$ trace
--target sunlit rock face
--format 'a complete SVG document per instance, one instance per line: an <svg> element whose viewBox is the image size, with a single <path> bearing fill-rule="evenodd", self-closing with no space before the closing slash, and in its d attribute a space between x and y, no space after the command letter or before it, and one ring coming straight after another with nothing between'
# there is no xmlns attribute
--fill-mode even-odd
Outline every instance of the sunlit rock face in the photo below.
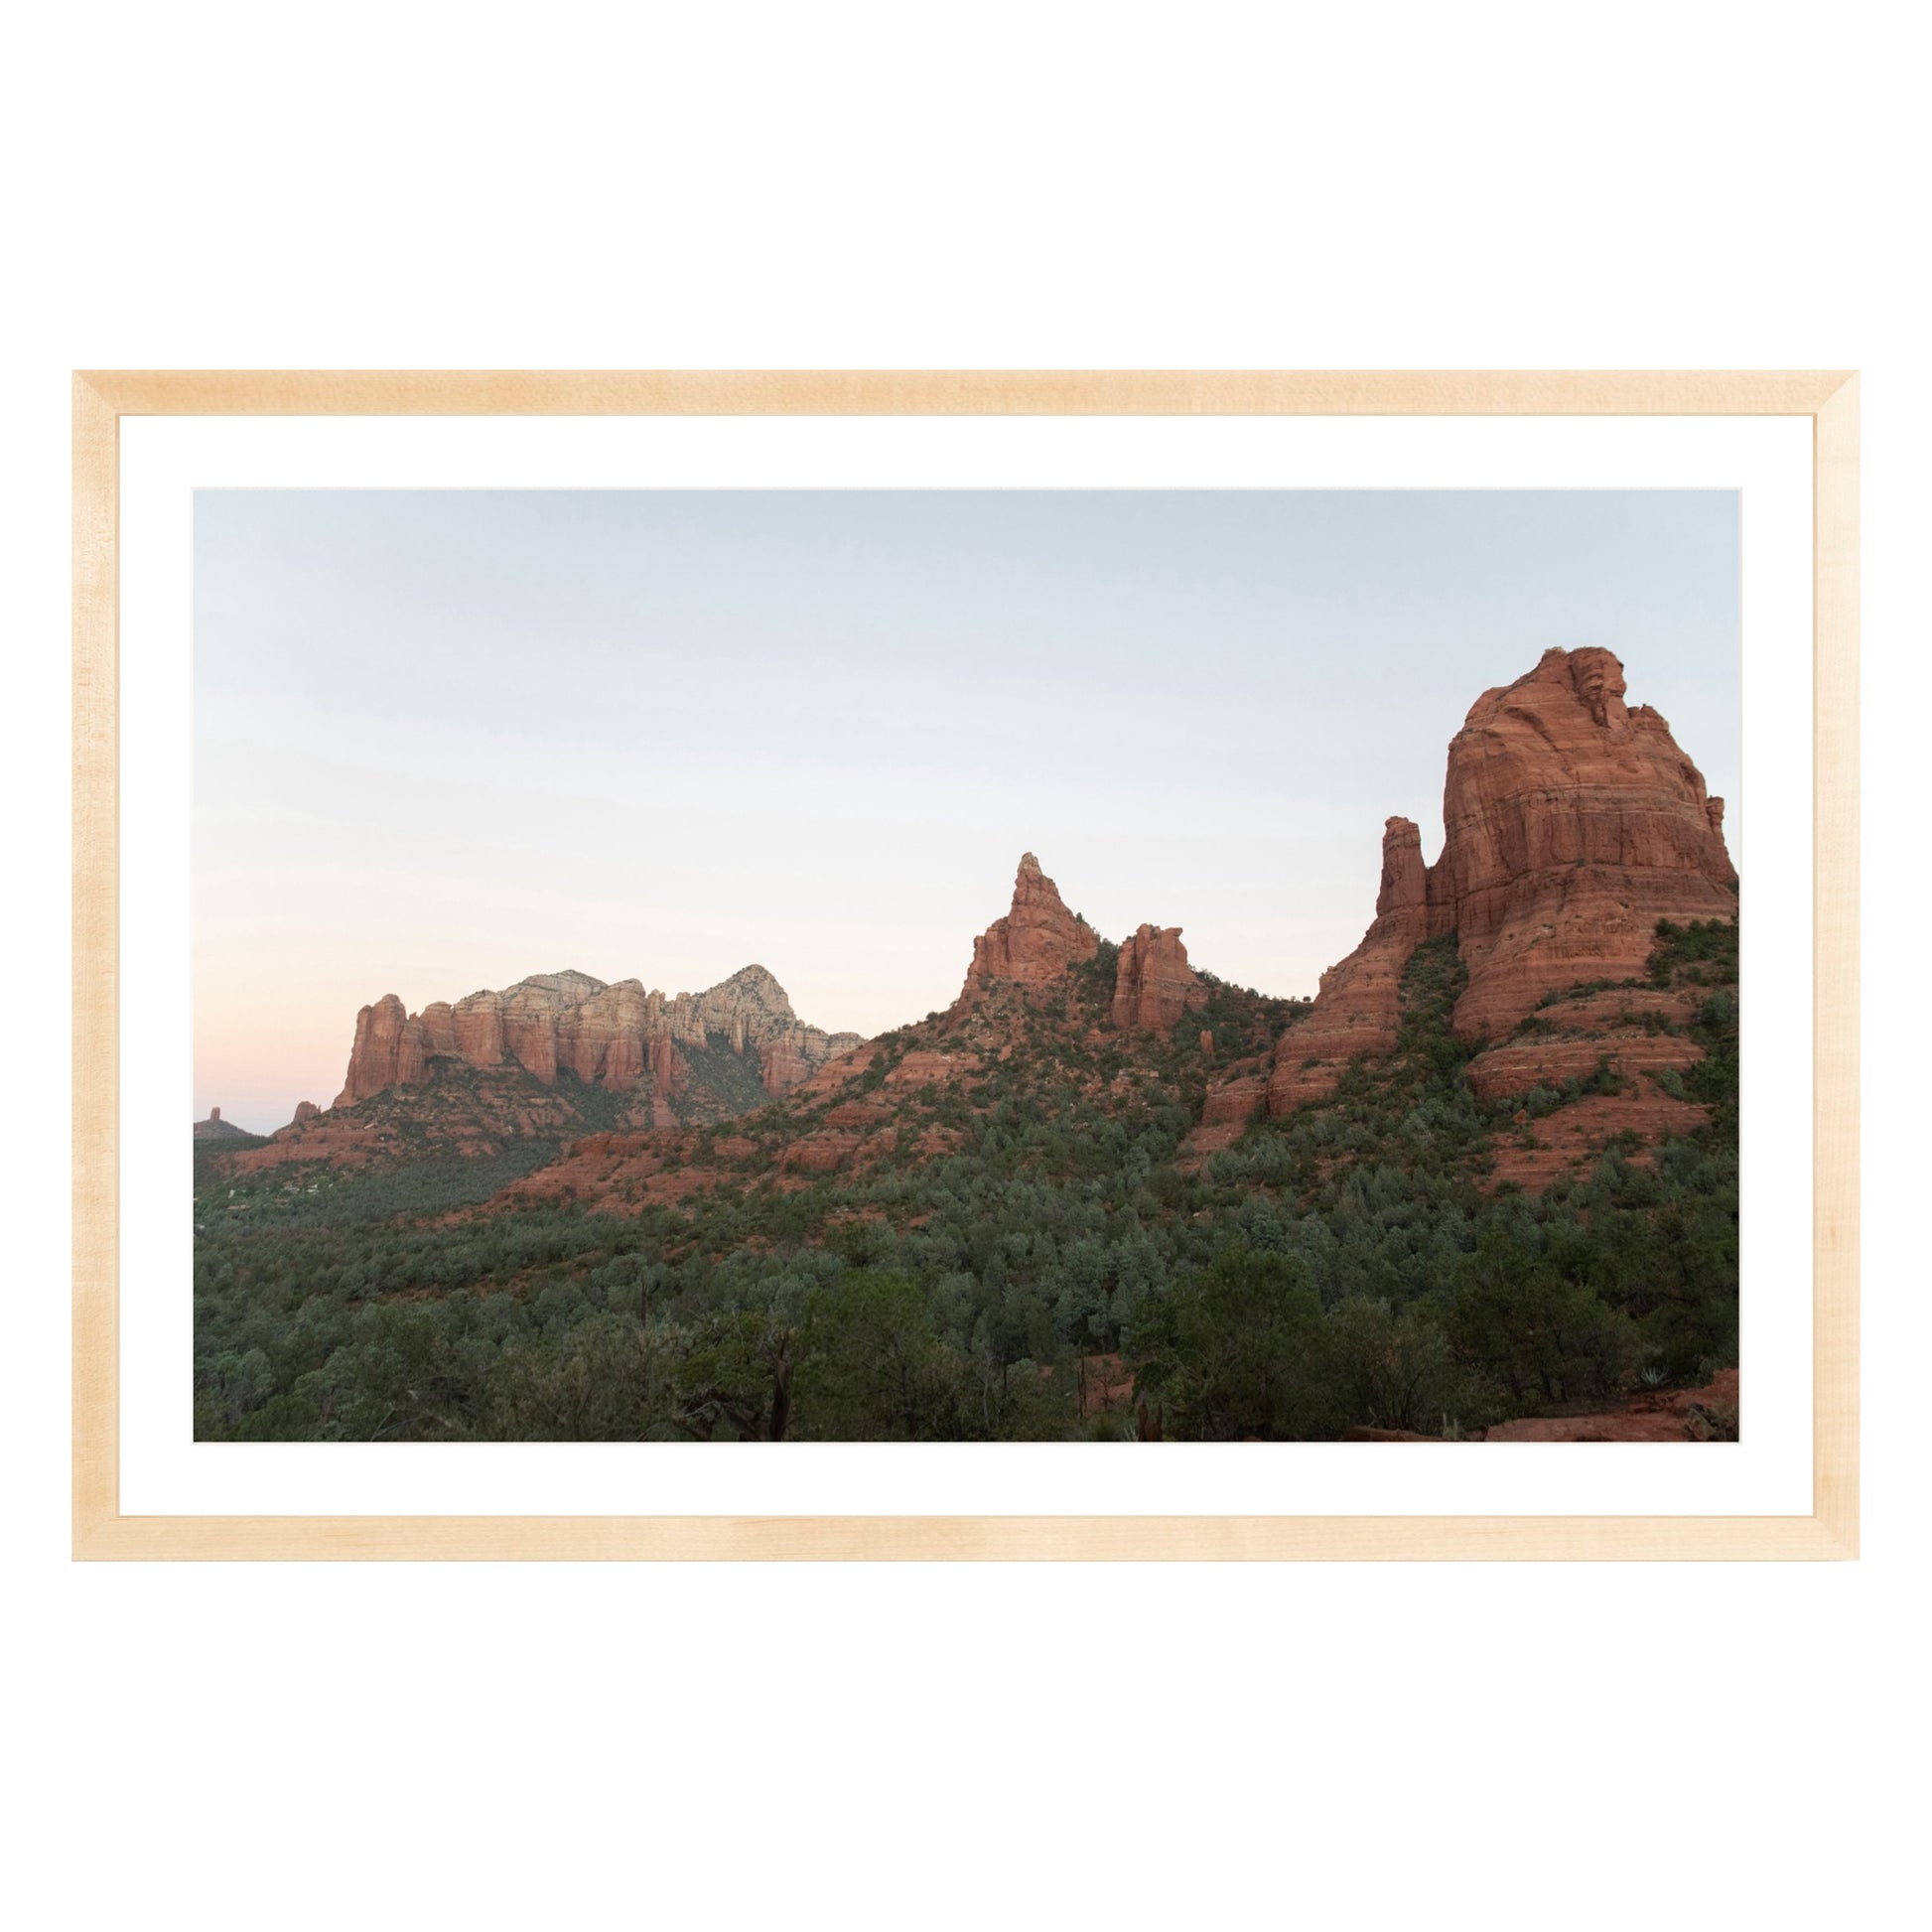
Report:
<svg viewBox="0 0 1932 1932"><path fill-rule="evenodd" d="M1036 986L1056 979L1074 964L1094 957L1100 944L1099 934L1067 909L1053 881L1044 875L1035 854L1028 852L1021 857L1010 910L975 940L972 961L960 998L970 1002L979 991L998 981Z"/></svg>
<svg viewBox="0 0 1932 1932"><path fill-rule="evenodd" d="M480 990L453 1004L438 1001L412 1016L392 994L359 1012L340 1108L392 1088L424 1083L440 1062L485 1070L512 1064L549 1087L566 1071L582 1082L621 1094L657 1083L673 1094L682 1076L678 1047L705 1048L714 1042L755 1060L764 1093L786 1093L824 1063L860 1043L857 1034L832 1035L798 1021L781 986L767 970L755 964L702 993L667 997L632 978L610 985L578 971L532 976L503 991Z"/></svg>
<svg viewBox="0 0 1932 1932"><path fill-rule="evenodd" d="M1607 649L1550 650L1527 675L1479 697L1448 751L1442 856L1425 869L1418 827L1403 819L1387 822L1376 917L1357 950L1324 974L1311 1017L1282 1040L1268 1087L1268 1111L1282 1114L1331 1091L1348 1059L1385 1053L1395 1044L1401 970L1428 938L1453 933L1469 980L1453 1015L1459 1035L1502 1039L1549 995L1587 981L1632 979L1643 974L1659 920L1730 919L1737 913L1737 880L1723 837L1724 810L1657 711L1626 704L1622 665Z"/></svg>

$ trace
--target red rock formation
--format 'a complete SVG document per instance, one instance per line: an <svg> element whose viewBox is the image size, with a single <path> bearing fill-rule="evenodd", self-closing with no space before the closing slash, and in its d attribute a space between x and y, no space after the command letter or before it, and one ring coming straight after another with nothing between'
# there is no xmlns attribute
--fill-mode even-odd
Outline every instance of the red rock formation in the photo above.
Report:
<svg viewBox="0 0 1932 1932"><path fill-rule="evenodd" d="M1450 748L1445 795L1446 848L1429 881L1436 931L1454 930L1471 980L1454 1016L1458 1034L1502 1037L1551 991L1588 979L1641 975L1660 919L1730 918L1736 911L1736 878L1722 835L1722 801L1708 798L1703 777L1675 743L1663 717L1648 707L1625 708L1622 666L1607 649L1550 650L1531 674L1478 700Z"/></svg>
<svg viewBox="0 0 1932 1932"><path fill-rule="evenodd" d="M631 978L601 989L557 1015L558 1056L581 1080L625 1092L638 1085L645 1076L650 1014L648 994L640 981Z"/></svg>
<svg viewBox="0 0 1932 1932"><path fill-rule="evenodd" d="M751 966L700 995L680 994L670 1001L633 978L609 985L577 971L533 976L502 992L482 990L453 1005L437 1001L411 1017L393 995L360 1013L341 1106L350 1105L393 1087L422 1083L439 1060L485 1070L512 1063L548 1087L564 1070L583 1082L621 1093L652 1085L666 1101L689 1086L679 1047L704 1047L721 1039L736 1052L754 1057L765 1092L786 1093L822 1065L860 1043L855 1034L830 1035L799 1022L777 980L762 966Z"/></svg>
<svg viewBox="0 0 1932 1932"><path fill-rule="evenodd" d="M1529 674L1479 698L1449 748L1445 793L1445 848L1436 866L1424 870L1417 829L1404 820L1389 820L1376 918L1358 950L1324 975L1311 1017L1282 1038L1270 1084L1269 1110L1277 1116L1327 1092L1350 1057L1386 1053L1395 1041L1401 969L1424 940L1453 932L1470 979L1453 1016L1460 1036L1502 1039L1550 994L1588 980L1623 980L1643 974L1659 919L1734 918L1737 882L1722 837L1723 809L1655 710L1625 707L1622 665L1609 651L1550 650Z"/></svg>
<svg viewBox="0 0 1932 1932"><path fill-rule="evenodd" d="M667 1099L675 1097L683 1083L684 1063L669 1033L660 1031L650 1036L647 1048L649 1072L654 1086Z"/></svg>
<svg viewBox="0 0 1932 1932"><path fill-rule="evenodd" d="M298 1102L290 1125L298 1126L310 1119L317 1117L322 1110L316 1103L306 1100Z"/></svg>
<svg viewBox="0 0 1932 1932"><path fill-rule="evenodd" d="M1035 855L1028 851L1021 859L1010 911L975 940L973 958L960 999L966 1003L996 980L1034 986L1056 979L1074 964L1094 957L1100 942L1098 933L1068 910L1052 881L1043 874Z"/></svg>
<svg viewBox="0 0 1932 1932"><path fill-rule="evenodd" d="M1112 1025L1121 1030L1136 1027L1167 1034L1186 1010L1201 1004L1207 994L1188 962L1179 927L1162 928L1144 923L1119 949L1116 983L1110 1014Z"/></svg>
<svg viewBox="0 0 1932 1932"><path fill-rule="evenodd" d="M1208 1084L1204 1096L1201 1122L1189 1139L1189 1154L1199 1157L1222 1150L1240 1139L1266 1102L1269 1085L1269 1064L1265 1057L1235 1062Z"/></svg>
<svg viewBox="0 0 1932 1932"><path fill-rule="evenodd" d="M554 975L534 975L506 990L501 999L504 1052L547 1085L555 1082L559 1064L570 1063L578 1011L596 996L610 991L605 984L579 972L569 971Z"/></svg>
<svg viewBox="0 0 1932 1932"><path fill-rule="evenodd" d="M1673 1136L1688 1136L1709 1124L1709 1113L1695 1102L1674 1098L1647 1080L1632 1080L1621 1092L1606 1095L1591 1093L1522 1126L1523 1140L1502 1132L1493 1141L1494 1165L1486 1184L1493 1189L1509 1181L1529 1192L1539 1192L1558 1176L1592 1168L1612 1139L1632 1134L1645 1146L1627 1157L1633 1166L1648 1165L1650 1150Z"/></svg>
<svg viewBox="0 0 1932 1932"><path fill-rule="evenodd" d="M456 1057L459 1052L452 1006L446 1002L435 1002L424 1008L418 1017L422 1026L427 1056Z"/></svg>
<svg viewBox="0 0 1932 1932"><path fill-rule="evenodd" d="M453 1029L456 1054L467 1063L480 1068L499 1064L505 1053L502 1012L504 995L494 991L480 990L459 1001L453 1011Z"/></svg>
<svg viewBox="0 0 1932 1932"><path fill-rule="evenodd" d="M424 1078L427 1067L427 1036L420 1020L411 1020L397 995L388 994L371 1006L359 1009L345 1087L334 1103L338 1106L352 1104L392 1085L416 1083Z"/></svg>
<svg viewBox="0 0 1932 1932"><path fill-rule="evenodd" d="M1394 1046L1400 1023L1399 994L1403 969L1418 945L1429 936L1428 877L1422 861L1420 830L1411 820L1393 816L1385 824L1381 878L1375 917L1358 949L1321 976L1319 994L1308 1019L1282 1036L1268 1088L1268 1109L1276 1116L1328 1094L1351 1058L1384 1054Z"/></svg>
<svg viewBox="0 0 1932 1932"><path fill-rule="evenodd" d="M1537 1015L1537 1026L1472 1057L1464 1074L1480 1098L1523 1093L1539 1085L1560 1089L1569 1078L1587 1082L1605 1061L1614 1075L1640 1083L1671 1070L1681 1073L1704 1058L1704 1049L1685 1034L1702 1001L1685 990L1615 989L1564 1001Z"/></svg>

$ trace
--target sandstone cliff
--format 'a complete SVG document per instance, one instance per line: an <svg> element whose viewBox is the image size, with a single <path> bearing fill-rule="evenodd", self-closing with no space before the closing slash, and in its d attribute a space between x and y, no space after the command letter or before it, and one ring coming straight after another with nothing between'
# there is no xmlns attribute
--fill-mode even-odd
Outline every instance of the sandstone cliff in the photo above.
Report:
<svg viewBox="0 0 1932 1932"><path fill-rule="evenodd" d="M860 1043L855 1034L830 1035L800 1022L774 976L756 964L703 993L667 997L632 978L610 985L577 971L532 976L503 991L481 990L454 1004L438 1002L411 1016L393 993L359 1011L345 1085L335 1104L340 1109L394 1087L422 1084L439 1061L484 1070L510 1063L549 1087L566 1071L584 1084L620 1094L654 1084L675 1092L689 1048L702 1052L720 1047L755 1064L764 1094L783 1094L821 1064Z"/></svg>
<svg viewBox="0 0 1932 1932"><path fill-rule="evenodd" d="M1417 946L1452 933L1469 980L1453 1014L1457 1035L1501 1042L1550 996L1588 981L1621 981L1642 975L1659 919L1734 919L1738 885L1723 837L1723 808L1654 709L1626 706L1622 665L1607 649L1550 650L1530 673L1479 698L1448 750L1443 855L1425 869L1419 830L1406 819L1387 822L1375 919L1357 950L1326 973L1310 1019L1280 1042L1267 1088L1267 1109L1277 1116L1330 1092L1349 1059L1386 1053L1395 1042L1401 973ZM1499 1060L1483 1070L1490 1086L1505 1076Z"/></svg>
<svg viewBox="0 0 1932 1932"><path fill-rule="evenodd" d="M1723 800L1708 797L1704 780L1653 708L1625 708L1622 665L1607 649L1550 650L1529 675L1478 700L1450 747L1445 793L1445 848L1428 881L1433 931L1454 931L1471 980L1455 1014L1459 1034L1501 1038L1549 993L1588 979L1619 979L1642 974L1658 919L1729 918L1735 915L1737 881L1722 835Z"/></svg>

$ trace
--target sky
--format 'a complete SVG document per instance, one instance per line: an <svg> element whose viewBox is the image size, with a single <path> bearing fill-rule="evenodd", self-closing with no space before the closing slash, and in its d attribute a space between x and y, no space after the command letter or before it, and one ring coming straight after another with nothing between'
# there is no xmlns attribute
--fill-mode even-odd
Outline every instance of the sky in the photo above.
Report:
<svg viewBox="0 0 1932 1932"><path fill-rule="evenodd" d="M357 1008L393 991L410 1009L561 968L697 992L755 961L773 971L806 1022L870 1035L944 1007L958 994L976 934L1006 909L1020 853L1033 849L1070 906L1114 939L1145 921L1181 926L1195 965L1271 994L1308 994L1373 916L1383 820L1411 816L1437 857L1446 748L1476 698L1530 670L1546 647L1607 646L1624 660L1629 702L1655 705L1726 807L1726 837L1739 866L1739 499L1734 491L202 491L195 497L194 1107L266 1132L341 1090Z"/></svg>

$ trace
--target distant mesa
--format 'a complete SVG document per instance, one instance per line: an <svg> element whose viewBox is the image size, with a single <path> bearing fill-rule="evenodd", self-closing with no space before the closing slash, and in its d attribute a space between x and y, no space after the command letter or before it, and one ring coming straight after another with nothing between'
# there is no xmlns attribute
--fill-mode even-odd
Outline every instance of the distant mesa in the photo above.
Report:
<svg viewBox="0 0 1932 1932"><path fill-rule="evenodd" d="M359 1012L344 1090L334 1104L341 1109L396 1086L421 1084L440 1061L485 1070L512 1063L547 1087L566 1072L585 1084L620 1094L654 1085L674 1093L679 1081L680 1050L722 1045L732 1053L756 1059L763 1093L772 1097L787 1091L821 1064L860 1043L858 1034L831 1035L799 1022L777 980L763 966L752 965L702 994L668 997L631 978L611 985L575 970L532 976L503 991L481 990L453 1004L439 1001L411 1016L393 993Z"/></svg>
<svg viewBox="0 0 1932 1932"><path fill-rule="evenodd" d="M222 1119L220 1107L211 1107L207 1119L195 1121L193 1129L193 1138L197 1141L217 1141L255 1138L244 1130Z"/></svg>
<svg viewBox="0 0 1932 1932"><path fill-rule="evenodd" d="M235 1154L243 1172L308 1161L349 1168L381 1168L431 1156L491 1157L517 1146L621 1128L672 1128L731 1119L792 1089L862 1041L858 1034L830 1034L799 1021L778 981L762 966L753 964L702 994L667 997L634 979L609 984L576 970L532 976L503 991L484 990L411 1014L392 993L358 1012L344 1088L328 1111L306 1101L265 1146Z"/></svg>

